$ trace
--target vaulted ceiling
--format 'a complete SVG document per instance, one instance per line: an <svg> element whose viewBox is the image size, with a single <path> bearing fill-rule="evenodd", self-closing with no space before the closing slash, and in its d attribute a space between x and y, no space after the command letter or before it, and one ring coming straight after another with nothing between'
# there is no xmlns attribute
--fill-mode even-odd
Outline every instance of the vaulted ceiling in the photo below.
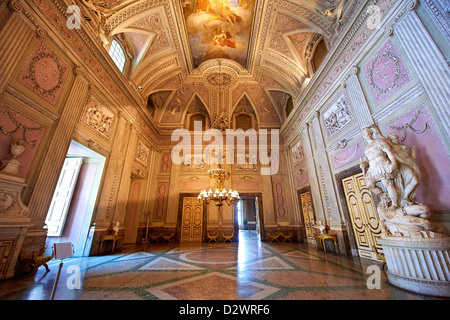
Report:
<svg viewBox="0 0 450 320"><path fill-rule="evenodd" d="M163 128L169 129L181 126L188 110L205 108L212 120L218 117L230 119L236 107L244 104L254 110L260 127L279 127L287 116L283 109L289 97L297 99L315 71L311 67L311 55L322 38L328 47L337 27L341 24L340 17L345 0L337 0L172 0L82 0L86 5L84 10L100 17L99 34L106 44L116 37L122 39L132 63L125 75L134 86L143 88L140 92L144 100L150 99L151 116Z"/></svg>

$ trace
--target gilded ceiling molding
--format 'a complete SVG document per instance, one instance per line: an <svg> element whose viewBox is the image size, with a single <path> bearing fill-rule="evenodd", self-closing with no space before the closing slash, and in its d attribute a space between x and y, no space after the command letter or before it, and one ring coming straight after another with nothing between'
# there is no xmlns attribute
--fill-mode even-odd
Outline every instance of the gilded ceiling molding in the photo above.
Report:
<svg viewBox="0 0 450 320"><path fill-rule="evenodd" d="M158 64L154 63L152 64L148 64L149 68L142 68L137 75L133 75L132 80L133 82L138 84L144 88L145 92L151 89L148 84L150 83L154 83L158 81L162 81L160 72L164 71L164 73L169 73L173 70L178 70L178 72L181 72L181 69L177 61L173 56L169 56L168 59L161 59Z"/></svg>
<svg viewBox="0 0 450 320"><path fill-rule="evenodd" d="M302 85L306 77L306 75L299 69L298 65L278 54L270 51L265 51L263 54L264 58L263 62L260 67L264 67L266 64L271 65L277 70L283 73L283 74L289 81L294 87L297 94L298 94L298 90Z"/></svg>

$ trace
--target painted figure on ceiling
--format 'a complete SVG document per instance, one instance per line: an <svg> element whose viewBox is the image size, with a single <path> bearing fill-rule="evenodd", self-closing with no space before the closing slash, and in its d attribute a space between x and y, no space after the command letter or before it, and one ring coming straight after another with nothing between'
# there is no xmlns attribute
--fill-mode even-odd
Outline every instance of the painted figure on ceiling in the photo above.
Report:
<svg viewBox="0 0 450 320"><path fill-rule="evenodd" d="M211 12L210 1L208 0L195 0L194 3L193 13L197 14L204 13L213 13Z"/></svg>

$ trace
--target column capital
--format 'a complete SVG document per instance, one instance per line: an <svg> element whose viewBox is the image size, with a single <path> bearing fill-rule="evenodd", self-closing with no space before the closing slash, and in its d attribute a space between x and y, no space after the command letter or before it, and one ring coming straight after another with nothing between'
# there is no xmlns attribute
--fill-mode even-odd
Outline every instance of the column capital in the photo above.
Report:
<svg viewBox="0 0 450 320"><path fill-rule="evenodd" d="M47 36L47 31L38 23L36 19L24 6L21 0L11 0L8 5L15 12L23 14L35 27L37 33L39 37L44 38Z"/></svg>

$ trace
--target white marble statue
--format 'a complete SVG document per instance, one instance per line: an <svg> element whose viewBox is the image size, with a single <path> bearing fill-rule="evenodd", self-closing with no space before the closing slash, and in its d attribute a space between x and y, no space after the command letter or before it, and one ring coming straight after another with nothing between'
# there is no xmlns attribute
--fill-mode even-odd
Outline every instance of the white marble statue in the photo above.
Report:
<svg viewBox="0 0 450 320"><path fill-rule="evenodd" d="M422 237L424 232L439 232L430 224L431 212L427 206L416 201L415 197L419 184L421 175L420 170L415 161L415 147L410 154L405 146L398 139L397 134L390 134L386 139L381 133L377 126L368 127L363 129L362 134L367 143L365 150L365 154L366 162L361 158L361 167L365 175L366 183L373 193L380 197L380 202L377 208L378 213L380 217L382 232L385 235ZM381 182L384 187L377 185Z"/></svg>

